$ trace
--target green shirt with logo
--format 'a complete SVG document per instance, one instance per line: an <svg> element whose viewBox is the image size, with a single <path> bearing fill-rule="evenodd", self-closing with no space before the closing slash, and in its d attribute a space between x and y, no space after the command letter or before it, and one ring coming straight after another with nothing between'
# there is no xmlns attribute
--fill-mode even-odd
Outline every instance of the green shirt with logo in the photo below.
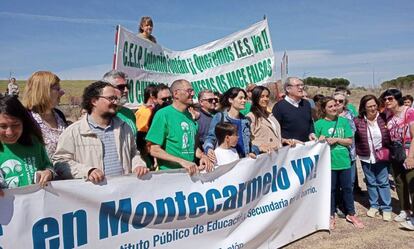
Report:
<svg viewBox="0 0 414 249"><path fill-rule="evenodd" d="M0 151L0 171L3 178L2 188L15 188L34 184L35 172L39 170L44 170L47 168L52 168L52 165L48 157L44 146L35 139L33 138L34 145L30 146L25 146L18 143L12 144L1 144L2 148Z"/></svg>
<svg viewBox="0 0 414 249"><path fill-rule="evenodd" d="M330 121L323 119L319 119L315 124L315 134L318 138L322 135L328 138L332 137L339 138L353 138L353 133L348 120L342 117L338 117L338 122L335 129L336 120ZM331 146L331 170L342 170L347 169L351 167L351 163L350 154L348 147L337 143Z"/></svg>
<svg viewBox="0 0 414 249"><path fill-rule="evenodd" d="M191 115L187 110L183 112L176 109L171 105L163 108L156 112L153 121L146 137L146 140L152 143L160 145L168 154L178 157L191 162L195 160L195 137L198 129L198 125L196 121L194 121ZM158 159L158 164L161 170L181 168L181 166L177 163Z"/></svg>

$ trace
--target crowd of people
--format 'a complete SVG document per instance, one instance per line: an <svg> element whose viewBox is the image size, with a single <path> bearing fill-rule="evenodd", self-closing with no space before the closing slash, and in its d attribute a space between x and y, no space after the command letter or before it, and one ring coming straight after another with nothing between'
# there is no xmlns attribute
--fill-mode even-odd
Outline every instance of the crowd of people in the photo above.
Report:
<svg viewBox="0 0 414 249"><path fill-rule="evenodd" d="M365 177L370 207L366 216L373 217L381 215L383 220L400 222L403 227L414 231L414 147L411 143L414 137L414 113L412 97L403 96L399 89L387 89L381 96L367 95L361 98L358 111L348 101L349 90L339 87L329 96L315 95L313 99L307 98L303 81L296 77L290 77L283 84L284 97L280 98L267 87L250 84L244 89L233 87L221 94L205 89L198 94L198 103L194 103L195 92L190 82L184 79L176 80L169 86L163 84L147 86L144 92L144 102L135 113L124 106L128 92L127 75L114 69L102 76L102 80L92 83L84 89L81 106L85 113L81 119L71 124L57 107L64 92L58 76L48 71L35 72L28 79L20 102L16 93L1 95L0 101L0 184L2 189L21 187L36 183L45 186L49 180L84 179L97 184L110 177L134 173L138 178L154 170L184 169L191 175L203 171L210 172L221 165L230 163L245 157L256 158L259 154L272 152L284 146L298 146L308 141L328 143L331 153L331 195L330 228L335 229L337 216L344 215L345 219L357 228L364 228L363 224L356 214L353 193L357 185L356 160L360 159ZM391 192L389 173L392 173L401 211L396 217L392 218ZM141 36L153 42L151 18L142 18L139 29ZM277 102L271 107L270 98L271 94L276 95Z"/></svg>

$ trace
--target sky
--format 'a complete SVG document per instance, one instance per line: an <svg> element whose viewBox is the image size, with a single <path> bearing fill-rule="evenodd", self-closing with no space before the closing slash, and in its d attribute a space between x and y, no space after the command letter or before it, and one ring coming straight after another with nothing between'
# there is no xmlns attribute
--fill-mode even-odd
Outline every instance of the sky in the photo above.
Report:
<svg viewBox="0 0 414 249"><path fill-rule="evenodd" d="M110 0L60 0L20 0L6 1L2 0L0 7L0 79L8 79L10 74L20 80L25 80L34 72L40 70L52 71L62 79L98 79L112 67L115 27L119 24L136 33L140 16L151 16L154 21L153 33L159 44L173 50L186 50L219 39L250 26L267 16L272 43L276 59L277 77L280 78L279 66L283 52L287 51L289 58L289 76L334 78L341 77L348 79L353 86L377 86L384 81L414 73L414 0L345 0L341 1L303 0L264 0L256 1L234 0L184 1L172 0L168 1Z"/></svg>

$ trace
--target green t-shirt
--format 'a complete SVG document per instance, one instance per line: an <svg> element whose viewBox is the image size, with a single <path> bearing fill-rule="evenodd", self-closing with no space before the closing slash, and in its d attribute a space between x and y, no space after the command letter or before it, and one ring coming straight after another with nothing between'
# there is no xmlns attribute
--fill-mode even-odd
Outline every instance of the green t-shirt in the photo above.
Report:
<svg viewBox="0 0 414 249"><path fill-rule="evenodd" d="M331 170L341 170L350 168L351 166L350 151L349 153L348 147L335 143L337 144L331 145ZM319 119L315 124L315 133L317 137L322 135L326 137L326 138L331 137L335 126L336 120L330 121L323 119ZM338 138L353 138L353 133L350 126L349 121L345 118L339 116L338 121L335 132L333 137Z"/></svg>
<svg viewBox="0 0 414 249"><path fill-rule="evenodd" d="M44 170L53 167L48 157L44 146L35 139L34 139L34 145L30 146L24 146L18 143L12 144L6 144L2 143L3 148L0 152L0 170L4 180L3 187L8 188L15 188L30 185L34 183L35 172L39 170Z"/></svg>
<svg viewBox="0 0 414 249"><path fill-rule="evenodd" d="M126 123L131 127L134 137L136 137L137 131L136 123L136 119L135 115L131 109L125 107L121 107L118 111L116 116Z"/></svg>
<svg viewBox="0 0 414 249"><path fill-rule="evenodd" d="M250 101L246 101L245 106L245 108L239 112L241 113L245 116L250 112L252 104Z"/></svg>
<svg viewBox="0 0 414 249"><path fill-rule="evenodd" d="M183 159L189 161L194 161L195 157L195 138L198 128L197 122L193 120L191 115L188 111L180 112L171 105L163 108L156 112L151 126L146 136L146 140L159 145L169 154ZM158 164L161 170L181 168L180 164L172 162L158 159Z"/></svg>
<svg viewBox="0 0 414 249"><path fill-rule="evenodd" d="M347 109L355 116L353 117L357 117L358 116L358 112L356 108L353 104L349 103L347 105Z"/></svg>

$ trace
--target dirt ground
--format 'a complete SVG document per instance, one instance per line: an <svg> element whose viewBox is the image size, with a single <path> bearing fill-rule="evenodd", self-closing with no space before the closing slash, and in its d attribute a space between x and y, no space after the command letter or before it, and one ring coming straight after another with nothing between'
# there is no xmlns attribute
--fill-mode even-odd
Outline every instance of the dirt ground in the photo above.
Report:
<svg viewBox="0 0 414 249"><path fill-rule="evenodd" d="M373 218L367 217L366 212L369 208L368 198L362 170L360 165L358 165L359 186L363 189L363 195L355 194L355 206L359 217L365 225L365 229L356 229L349 223L345 219L337 218L336 229L329 233L329 231L319 231L283 247L286 249L303 249L310 248L314 249L343 248L352 249L350 248L383 249L387 249L391 248L400 249L414 249L414 231L407 231L400 227L399 223L395 222L386 222L382 221L381 217ZM395 191L392 191L393 218L400 212L397 196Z"/></svg>

